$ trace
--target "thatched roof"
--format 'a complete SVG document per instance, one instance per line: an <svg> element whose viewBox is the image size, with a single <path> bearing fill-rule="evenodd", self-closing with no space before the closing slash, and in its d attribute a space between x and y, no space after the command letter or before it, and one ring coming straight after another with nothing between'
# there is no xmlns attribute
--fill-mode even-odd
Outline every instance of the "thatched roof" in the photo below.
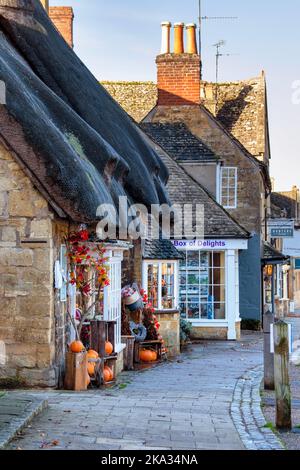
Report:
<svg viewBox="0 0 300 470"><path fill-rule="evenodd" d="M62 213L77 221L95 221L97 207L102 203L117 202L118 196L127 195L130 199L148 205L168 201L165 187L168 177L167 170L134 122L97 81L59 34L38 0L0 0L0 79L6 83L6 105L0 107L0 137L15 153L23 165Z"/></svg>

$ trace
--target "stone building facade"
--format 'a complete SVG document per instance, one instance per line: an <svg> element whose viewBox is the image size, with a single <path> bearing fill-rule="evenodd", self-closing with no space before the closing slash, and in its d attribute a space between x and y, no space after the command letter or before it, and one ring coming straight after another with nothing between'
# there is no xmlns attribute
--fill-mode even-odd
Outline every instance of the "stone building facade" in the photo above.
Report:
<svg viewBox="0 0 300 470"><path fill-rule="evenodd" d="M58 224L44 197L36 190L28 177L20 167L11 154L2 144L0 148L0 189L1 208L0 221L1 232L0 253L0 303L1 307L0 326L1 376L18 380L22 383L33 385L54 386L57 382L58 371L56 369L61 363L64 352L65 322L66 317L64 309L57 305L55 292L53 288L53 270L54 260L58 258L59 248L62 242L62 232L66 233L68 227L66 223Z"/></svg>
<svg viewBox="0 0 300 470"><path fill-rule="evenodd" d="M252 234L248 249L240 254L240 310L243 318L261 320L262 279L261 270L264 242L267 238L266 227L267 216L270 209L270 200L271 182L269 176L270 145L269 138L266 83L264 72L258 78L234 83L214 84L200 81L200 55L187 53L173 54L169 51L158 56L156 60L158 70L156 91L153 82L119 84L103 82L105 87L130 115L147 127L151 135L151 126L173 126L184 125L189 133L208 147L215 154L215 159L196 159L187 152L187 158L178 157L177 152L170 149L170 153L185 170L211 193L218 203L222 203L220 191L220 175L224 167L236 169L236 204L225 209ZM195 82L190 81L189 67L193 67ZM149 104L147 107L145 96L148 96ZM187 149L190 144L191 139L187 139ZM197 89L201 92L192 94ZM143 98L139 104L141 93ZM248 286L252 286L251 293Z"/></svg>

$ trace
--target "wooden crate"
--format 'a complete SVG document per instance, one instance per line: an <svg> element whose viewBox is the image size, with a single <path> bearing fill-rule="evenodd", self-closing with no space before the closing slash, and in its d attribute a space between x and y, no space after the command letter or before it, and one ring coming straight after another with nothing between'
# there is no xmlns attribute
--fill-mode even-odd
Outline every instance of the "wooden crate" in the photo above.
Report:
<svg viewBox="0 0 300 470"><path fill-rule="evenodd" d="M134 370L134 348L135 340L134 336L122 336L121 339L122 343L126 345L126 347L123 351L124 369L127 370Z"/></svg>
<svg viewBox="0 0 300 470"><path fill-rule="evenodd" d="M87 390L87 353L85 352L79 353L67 352L65 358L66 368L64 384L64 388L67 390L82 391Z"/></svg>
<svg viewBox="0 0 300 470"><path fill-rule="evenodd" d="M114 351L111 356L107 356L105 352L105 342L108 341L112 344L115 352L115 329L116 321L100 321L96 320L91 322L91 349L97 351L101 360L100 368L101 382L102 383L98 385L103 385L108 386L115 383L116 373L116 365L117 355ZM113 371L114 379L108 383L104 383L103 376L104 365L108 365Z"/></svg>
<svg viewBox="0 0 300 470"><path fill-rule="evenodd" d="M137 363L141 363L140 356L140 350L143 349L154 349L157 353L157 362L161 361L162 357L162 342L158 340L148 340L150 341L139 342L135 342L134 349L134 362Z"/></svg>

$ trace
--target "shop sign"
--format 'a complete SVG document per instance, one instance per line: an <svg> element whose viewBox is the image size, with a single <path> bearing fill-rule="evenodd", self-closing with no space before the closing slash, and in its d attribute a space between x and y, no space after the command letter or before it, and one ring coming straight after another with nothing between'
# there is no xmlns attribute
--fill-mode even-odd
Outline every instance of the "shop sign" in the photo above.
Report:
<svg viewBox="0 0 300 470"><path fill-rule="evenodd" d="M272 220L269 220L268 223L269 233L271 238L293 238L294 234L294 221L292 220L280 219L276 219Z"/></svg>
<svg viewBox="0 0 300 470"><path fill-rule="evenodd" d="M284 239L283 242L283 248L282 252L287 256L298 258L300 258L300 231L296 229L294 232L294 237L291 239Z"/></svg>
<svg viewBox="0 0 300 470"><path fill-rule="evenodd" d="M300 259L298 258L299 259L295 259L295 268L296 270L300 270Z"/></svg>
<svg viewBox="0 0 300 470"><path fill-rule="evenodd" d="M228 250L248 250L248 241L239 239L240 240L212 239L208 239L206 240L176 240L172 241L173 245L179 250L188 250L192 251L201 250L211 251L215 250L219 251Z"/></svg>

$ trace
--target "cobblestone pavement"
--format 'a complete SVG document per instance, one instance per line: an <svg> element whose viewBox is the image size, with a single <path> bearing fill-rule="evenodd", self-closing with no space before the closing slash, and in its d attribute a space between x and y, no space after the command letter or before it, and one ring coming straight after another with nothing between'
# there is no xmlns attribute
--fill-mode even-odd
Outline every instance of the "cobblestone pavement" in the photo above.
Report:
<svg viewBox="0 0 300 470"><path fill-rule="evenodd" d="M292 400L292 418L293 428L292 432L282 432L279 434L280 438L284 443L286 449L291 450L300 450L300 371L299 358L296 363L292 361L290 364L290 368L289 373L291 386ZM275 393L271 391L264 392L263 401L264 406L263 411L267 421L275 427L276 419L276 406ZM298 359L300 355L300 317L291 317L287 319L293 326L294 352L295 350Z"/></svg>
<svg viewBox="0 0 300 470"><path fill-rule="evenodd" d="M177 450L194 449L238 450L248 448L247 440L256 440L255 431L245 440L241 427L235 425L230 413L234 412L236 421L239 415L235 404L242 401L246 404L239 395L240 378L248 371L262 365L262 344L261 335L247 335L241 343L223 342L205 342L191 346L179 361L170 362L143 372L122 374L118 388L77 393L63 392L48 392L49 407L41 416L37 417L18 439L12 442L9 448L34 449L95 449L99 450L132 449L173 449ZM255 425L257 434L263 421L257 420ZM243 396L252 392L247 389L243 389ZM269 437L262 431L260 437L265 436L268 443ZM242 409L243 419L249 419ZM258 399L256 395L255 406L259 407ZM233 394L235 398L232 404Z"/></svg>
<svg viewBox="0 0 300 470"><path fill-rule="evenodd" d="M231 415L237 430L247 450L283 450L284 446L271 429L266 426L266 421L261 408L261 400L260 389L263 376L263 367L260 366L246 372L238 381L236 385L231 406Z"/></svg>

